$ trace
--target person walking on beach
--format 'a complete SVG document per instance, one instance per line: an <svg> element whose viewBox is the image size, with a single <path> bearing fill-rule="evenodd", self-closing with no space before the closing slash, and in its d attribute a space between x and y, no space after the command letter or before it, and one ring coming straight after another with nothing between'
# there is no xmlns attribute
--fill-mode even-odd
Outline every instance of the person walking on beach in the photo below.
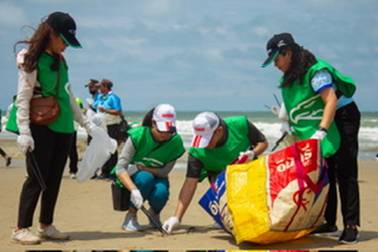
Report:
<svg viewBox="0 0 378 252"><path fill-rule="evenodd" d="M179 198L174 215L164 222L163 227L170 234L174 228L179 225L191 201L197 187L197 183L208 177L210 183L213 183L219 173L226 169L227 166L243 156L247 156L248 160L252 160L265 151L268 146L265 136L244 116L240 116L230 117L223 119L213 112L202 112L195 117L193 121L193 133L192 146L189 151L186 179L180 191Z"/></svg>
<svg viewBox="0 0 378 252"><path fill-rule="evenodd" d="M168 201L169 193L169 184L168 175L174 166L177 159L183 155L185 151L181 137L176 131L176 113L174 107L168 104L160 104L148 112L145 116L143 120L142 126L129 130L129 137L125 144L121 153L117 164L113 171L115 172L119 180L131 193L131 204L122 226L123 229L129 231L136 231L141 229L137 219L137 211L142 205L144 200L148 200L150 207L149 211L156 219L160 221L160 213Z"/></svg>
<svg viewBox="0 0 378 252"><path fill-rule="evenodd" d="M28 175L22 187L19 204L17 226L11 234L11 239L19 243L28 245L41 243L41 238L56 240L67 240L70 236L61 232L53 225L54 217L54 211L59 192L63 172L71 144L74 128L73 123L74 119L90 133L93 127L91 123L85 119L75 103L68 81L68 68L62 53L69 46L79 49L81 46L75 35L76 27L75 21L69 14L61 12L54 12L42 21L30 39L18 42L16 44L23 43L28 45L28 49L22 49L17 55L17 64L19 72L18 89L16 103L16 118L13 117L18 128L19 134L17 142L21 151L26 154L26 167ZM30 121L30 102L36 92L44 97L51 96L56 98L60 108L60 113L54 121L46 125L37 125ZM39 221L38 235L34 235L29 229L32 225L34 212L40 195L41 197L41 205ZM44 181L46 186L45 190L41 190ZM35 175L36 170L40 172L41 176Z"/></svg>
<svg viewBox="0 0 378 252"><path fill-rule="evenodd" d="M97 112L97 116L102 119L102 123L106 125L107 131L110 137L116 140L119 146L124 138L121 132L120 128L120 124L122 119L122 111L121 100L112 90L113 85L112 81L106 79L102 79L100 83L100 94L93 105ZM118 152L115 152L103 166L99 178L109 178L111 170L117 162L118 156Z"/></svg>
<svg viewBox="0 0 378 252"><path fill-rule="evenodd" d="M356 89L353 79L342 74L331 65L325 61L315 57L310 51L297 44L290 33L281 33L273 36L267 43L266 48L268 52L268 57L262 66L266 66L273 62L278 69L283 72L280 85L285 106L289 116L289 122L292 133L300 139L312 138L321 141L322 155L327 159L330 187L327 207L325 213L326 223L318 228L315 232L332 232L337 231L336 222L337 198L336 185L338 181L344 229L339 239L339 243L356 243L358 238L358 232L357 228L360 224L360 217L359 188L357 180L358 174L358 164L357 160L358 148L358 135L360 124L360 112L352 97Z"/></svg>

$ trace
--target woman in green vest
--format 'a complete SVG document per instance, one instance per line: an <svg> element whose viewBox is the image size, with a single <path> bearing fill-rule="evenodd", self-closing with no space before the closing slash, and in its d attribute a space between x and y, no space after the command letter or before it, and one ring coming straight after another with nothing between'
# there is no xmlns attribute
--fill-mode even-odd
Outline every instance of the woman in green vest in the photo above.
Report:
<svg viewBox="0 0 378 252"><path fill-rule="evenodd" d="M198 183L207 177L212 184L219 173L226 169L228 165L241 158L248 160L252 160L265 151L268 145L264 135L244 116L238 116L222 119L214 113L210 112L202 112L196 116L193 122L193 130L194 134L192 142L192 146L189 151L186 179L181 189L177 206L174 215L164 222L163 228L170 234L174 228L179 225L187 208L190 204Z"/></svg>
<svg viewBox="0 0 378 252"><path fill-rule="evenodd" d="M282 33L273 36L267 43L268 59L262 64L263 68L273 62L278 69L283 72L280 84L285 107L288 115L291 132L300 139L314 138L320 141L322 152L327 161L330 185L329 198L325 215L326 223L315 232L337 232L336 221L337 200L336 187L336 180L338 181L343 219L344 229L339 239L340 243L356 243L358 238L357 227L360 223L359 204L359 189L357 180L358 170L357 160L358 148L358 133L360 125L360 113L352 97L356 89L353 79L342 74L331 65L323 60L317 58L309 51L297 44L290 33Z"/></svg>
<svg viewBox="0 0 378 252"><path fill-rule="evenodd" d="M158 220L160 220L160 213L168 201L169 193L169 183L168 176L178 158L183 155L185 151L181 137L176 131L176 115L174 107L168 104L160 104L146 114L141 127L134 128L128 131L129 137L124 146L115 169L118 179L117 184L126 187L130 192L130 199L131 203L122 226L124 230L131 231L136 231L141 229L137 219L137 211L142 205L144 200L148 200L150 207L149 212Z"/></svg>
<svg viewBox="0 0 378 252"><path fill-rule="evenodd" d="M27 45L28 49L23 49L17 54L18 80L17 98L9 120L9 125L13 125L13 131L18 132L17 143L21 150L26 156L26 167L28 175L22 187L18 211L18 221L16 229L12 231L11 239L19 243L28 245L41 243L41 238L55 240L66 240L70 237L53 226L54 212L63 173L72 139L74 128L73 123L74 119L90 133L91 124L85 120L76 105L68 83L68 68L62 53L68 46L82 47L75 36L76 26L75 22L69 14L60 12L54 12L49 15L38 27L30 39L19 42ZM52 122L46 125L36 125L30 121L29 110L30 101L35 96L54 96L59 104L60 112L57 118ZM34 235L29 229L32 225L34 212L39 199L41 197L41 207L39 220L38 235ZM41 190L44 181L45 190ZM36 175L38 169L41 176Z"/></svg>

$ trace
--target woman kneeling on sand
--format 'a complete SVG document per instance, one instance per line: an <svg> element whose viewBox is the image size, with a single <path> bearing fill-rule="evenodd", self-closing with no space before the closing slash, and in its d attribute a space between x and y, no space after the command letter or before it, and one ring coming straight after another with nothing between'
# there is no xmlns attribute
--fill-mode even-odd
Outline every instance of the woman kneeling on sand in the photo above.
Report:
<svg viewBox="0 0 378 252"><path fill-rule="evenodd" d="M131 203L123 224L122 229L129 231L137 231L141 229L137 219L137 210L142 206L145 199L149 201L150 207L149 211L154 216L156 220L160 220L159 215L161 211L168 201L169 193L169 184L168 175L174 166L176 161L185 151L181 136L177 134L175 125L176 121L176 116L175 109L170 104L160 104L146 114L141 127L135 128L129 131L129 137L125 144L117 164L112 173L115 171L119 180L130 192L130 199Z"/></svg>

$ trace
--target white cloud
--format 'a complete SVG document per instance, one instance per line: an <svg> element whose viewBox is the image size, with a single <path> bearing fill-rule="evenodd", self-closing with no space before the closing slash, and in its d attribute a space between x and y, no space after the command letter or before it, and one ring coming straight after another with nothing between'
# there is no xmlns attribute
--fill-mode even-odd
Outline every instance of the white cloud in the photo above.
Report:
<svg viewBox="0 0 378 252"><path fill-rule="evenodd" d="M153 0L151 1L145 1L143 8L146 15L157 16L161 16L165 15L173 11L175 4L174 6L175 1L173 0Z"/></svg>
<svg viewBox="0 0 378 252"><path fill-rule="evenodd" d="M28 22L25 21L27 20L24 12L21 8L14 5L10 2L0 2L0 26L3 27L10 27L23 25Z"/></svg>

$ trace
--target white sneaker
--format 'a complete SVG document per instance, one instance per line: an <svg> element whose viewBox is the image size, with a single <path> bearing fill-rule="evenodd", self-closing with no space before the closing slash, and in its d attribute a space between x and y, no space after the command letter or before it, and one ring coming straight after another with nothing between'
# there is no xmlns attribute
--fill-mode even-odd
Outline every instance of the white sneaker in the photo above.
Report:
<svg viewBox="0 0 378 252"><path fill-rule="evenodd" d="M126 231L137 231L141 230L141 227L139 223L138 222L136 213L132 213L129 211L126 216L124 221L122 225L122 228Z"/></svg>
<svg viewBox="0 0 378 252"><path fill-rule="evenodd" d="M38 233L39 237L52 240L67 240L69 239L69 235L61 232L54 227L56 226L50 225L45 228L38 228Z"/></svg>
<svg viewBox="0 0 378 252"><path fill-rule="evenodd" d="M24 228L17 230L13 230L11 235L11 239L14 241L19 243L23 245L32 245L39 244L41 241L39 237L33 234L30 230L26 228Z"/></svg>
<svg viewBox="0 0 378 252"><path fill-rule="evenodd" d="M76 173L70 173L70 178L72 179L76 179Z"/></svg>

